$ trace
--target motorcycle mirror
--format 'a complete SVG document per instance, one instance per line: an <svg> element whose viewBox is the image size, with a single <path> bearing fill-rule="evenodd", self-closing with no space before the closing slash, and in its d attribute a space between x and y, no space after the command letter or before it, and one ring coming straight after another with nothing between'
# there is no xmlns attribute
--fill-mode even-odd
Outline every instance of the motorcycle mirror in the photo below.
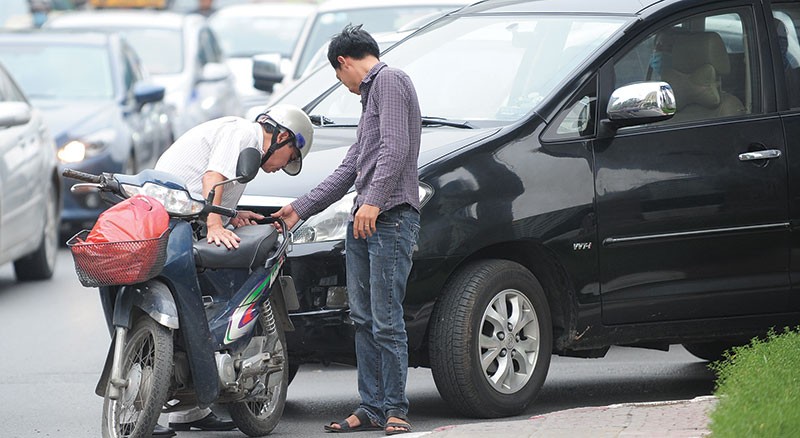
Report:
<svg viewBox="0 0 800 438"><path fill-rule="evenodd" d="M246 183L254 179L257 174L260 167L261 159L261 152L257 149L248 147L241 151L238 158L236 173L238 182Z"/></svg>

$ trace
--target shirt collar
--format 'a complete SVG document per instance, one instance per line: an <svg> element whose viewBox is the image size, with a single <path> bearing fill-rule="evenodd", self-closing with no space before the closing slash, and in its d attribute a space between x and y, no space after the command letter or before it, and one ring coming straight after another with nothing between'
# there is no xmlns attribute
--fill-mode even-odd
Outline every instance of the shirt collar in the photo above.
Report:
<svg viewBox="0 0 800 438"><path fill-rule="evenodd" d="M360 85L360 89L362 89L366 86L368 87L371 83L374 78L378 73L381 69L387 66L387 64L383 62L378 62L369 70L367 74L362 81Z"/></svg>

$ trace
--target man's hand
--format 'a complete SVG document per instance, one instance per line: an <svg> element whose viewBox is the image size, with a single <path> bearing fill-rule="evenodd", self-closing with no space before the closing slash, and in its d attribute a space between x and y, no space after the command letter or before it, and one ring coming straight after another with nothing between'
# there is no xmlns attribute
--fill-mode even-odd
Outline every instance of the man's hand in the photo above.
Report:
<svg viewBox="0 0 800 438"><path fill-rule="evenodd" d="M251 211L243 210L239 210L238 215L230 220L231 225L237 228L248 225L253 225L257 224L256 220L260 220L264 219L264 216Z"/></svg>
<svg viewBox="0 0 800 438"><path fill-rule="evenodd" d="M288 204L280 209L280 210L272 214L271 217L276 218L282 219L290 231L293 227L300 219L299 215L295 211L291 204ZM274 225L276 229L280 232L282 231L280 223L276 222L275 221Z"/></svg>
<svg viewBox="0 0 800 438"><path fill-rule="evenodd" d="M371 236L376 230L376 220L380 213L379 207L373 206L368 204L364 204L359 207L354 217L353 230L354 237L357 239L361 238L364 239Z"/></svg>
<svg viewBox="0 0 800 438"><path fill-rule="evenodd" d="M207 242L212 243L218 246L224 245L229 249L238 248L240 239L234 232L225 228L219 223L207 223Z"/></svg>

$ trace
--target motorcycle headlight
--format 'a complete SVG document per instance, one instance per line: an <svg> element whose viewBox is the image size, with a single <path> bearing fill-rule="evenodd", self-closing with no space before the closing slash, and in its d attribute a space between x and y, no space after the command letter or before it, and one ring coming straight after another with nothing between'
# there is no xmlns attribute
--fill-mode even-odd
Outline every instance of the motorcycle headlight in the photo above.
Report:
<svg viewBox="0 0 800 438"><path fill-rule="evenodd" d="M81 139L75 139L68 142L58 149L57 155L60 161L64 163L75 163L98 154L107 148L116 138L116 131L109 129L96 132Z"/></svg>
<svg viewBox="0 0 800 438"><path fill-rule="evenodd" d="M171 189L157 184L149 183L145 183L142 187L138 186L125 184L121 184L122 191L129 197L138 194L149 196L154 198L161 202L169 214L175 216L192 216L200 213L204 206L204 202L193 199L187 191L183 190Z"/></svg>
<svg viewBox="0 0 800 438"><path fill-rule="evenodd" d="M351 209L357 192L350 192L341 199L324 210L305 221L293 234L293 244L311 243L345 239ZM426 184L420 182L419 187L419 192L420 206L423 206L433 194L432 188Z"/></svg>

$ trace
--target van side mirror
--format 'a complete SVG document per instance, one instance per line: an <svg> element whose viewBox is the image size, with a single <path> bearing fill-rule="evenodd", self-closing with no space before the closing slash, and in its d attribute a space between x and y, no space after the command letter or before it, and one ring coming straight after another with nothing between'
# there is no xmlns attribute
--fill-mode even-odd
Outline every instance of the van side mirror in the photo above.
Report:
<svg viewBox="0 0 800 438"><path fill-rule="evenodd" d="M241 151L238 158L236 171L237 179L240 183L247 183L254 179L257 174L260 167L261 159L261 153L257 149L248 147Z"/></svg>
<svg viewBox="0 0 800 438"><path fill-rule="evenodd" d="M639 125L658 122L669 119L676 113L676 100L671 86L665 82L641 82L625 85L615 90L610 97L607 109L608 119L602 121L601 129L606 132L601 132L601 137L612 136L619 127Z"/></svg>

